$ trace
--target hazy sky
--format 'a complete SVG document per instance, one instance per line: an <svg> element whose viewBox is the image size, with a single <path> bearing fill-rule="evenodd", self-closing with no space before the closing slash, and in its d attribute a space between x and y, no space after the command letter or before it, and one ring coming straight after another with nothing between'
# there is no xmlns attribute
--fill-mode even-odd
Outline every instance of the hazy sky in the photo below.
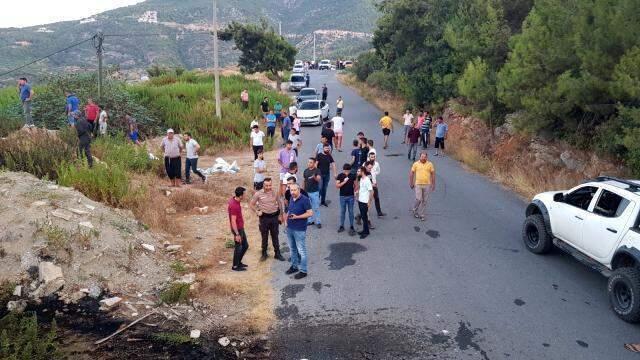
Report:
<svg viewBox="0 0 640 360"><path fill-rule="evenodd" d="M0 0L0 28L11 27L23 27L68 20L78 20L108 10L141 2L144 0Z"/></svg>

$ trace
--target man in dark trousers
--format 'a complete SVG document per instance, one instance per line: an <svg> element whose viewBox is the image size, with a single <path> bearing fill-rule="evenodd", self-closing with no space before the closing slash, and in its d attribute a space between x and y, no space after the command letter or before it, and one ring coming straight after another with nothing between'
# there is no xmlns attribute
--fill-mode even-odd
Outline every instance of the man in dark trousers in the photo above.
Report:
<svg viewBox="0 0 640 360"><path fill-rule="evenodd" d="M242 212L241 201L243 200L246 189L242 187L238 187L235 189L234 196L228 201L228 212L231 230L234 237L235 246L234 250L232 271L245 271L247 266L242 263L242 259L249 247L245 231L244 230L244 222Z"/></svg>
<svg viewBox="0 0 640 360"><path fill-rule="evenodd" d="M327 207L326 197L331 177L332 170L335 178L337 174L335 162L331 154L331 148L328 144L323 147L323 152L316 154L316 161L321 174L320 193L320 205Z"/></svg>
<svg viewBox="0 0 640 360"><path fill-rule="evenodd" d="M249 205L259 218L259 230L261 234L262 244L262 254L261 261L267 260L268 237L270 233L272 241L275 254L274 258L281 261L285 260L280 253L278 233L279 235L279 226L283 221L283 206L281 198L273 189L272 179L267 176L264 181L262 190L256 192L252 198Z"/></svg>
<svg viewBox="0 0 640 360"><path fill-rule="evenodd" d="M306 73L305 77L305 81L306 85L304 86L308 88L310 84L310 74L308 73Z"/></svg>
<svg viewBox="0 0 640 360"><path fill-rule="evenodd" d="M328 94L328 89L326 84L323 84L322 91L322 100L325 101L327 100Z"/></svg>
<svg viewBox="0 0 640 360"><path fill-rule="evenodd" d="M82 157L84 153L85 157L86 156L89 167L92 167L93 163L91 152L91 136L92 128L86 118L82 115L80 111L77 110L72 113L72 115L75 121L77 134L79 141L79 156Z"/></svg>

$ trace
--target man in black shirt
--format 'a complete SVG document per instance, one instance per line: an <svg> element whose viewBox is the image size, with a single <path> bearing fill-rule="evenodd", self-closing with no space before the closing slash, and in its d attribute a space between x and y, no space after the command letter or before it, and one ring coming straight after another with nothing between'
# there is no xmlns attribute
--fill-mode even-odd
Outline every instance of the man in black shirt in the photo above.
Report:
<svg viewBox="0 0 640 360"><path fill-rule="evenodd" d="M361 138L360 139L360 156L358 166L358 168L364 165L368 158L368 156L370 149L368 145L368 141L367 138L363 137Z"/></svg>
<svg viewBox="0 0 640 360"><path fill-rule="evenodd" d="M327 99L328 93L328 89L326 84L324 84L322 88L322 101L326 101Z"/></svg>
<svg viewBox="0 0 640 360"><path fill-rule="evenodd" d="M303 174L304 178L304 190L306 191L311 202L313 212L313 216L308 219L308 225L316 224L318 228L322 228L320 216L320 183L322 179L320 171L317 167L317 163L315 158L310 158L308 161L308 168L304 170Z"/></svg>
<svg viewBox="0 0 640 360"><path fill-rule="evenodd" d="M291 175L286 179L287 181L287 189L284 194L285 202L285 212L287 212L289 202L291 198L291 193L289 189L292 184L296 184L297 182L295 175ZM307 197L309 197L307 192L305 190L301 189L300 190L301 194Z"/></svg>
<svg viewBox="0 0 640 360"><path fill-rule="evenodd" d="M261 109L264 115L266 115L268 112L269 114L269 104L268 97L264 97L262 102L261 103Z"/></svg>
<svg viewBox="0 0 640 360"><path fill-rule="evenodd" d="M89 167L92 167L93 163L93 159L91 153L91 126L85 117L78 111L74 111L72 114L76 121L75 127L79 141L79 156L85 155L86 156Z"/></svg>
<svg viewBox="0 0 640 360"><path fill-rule="evenodd" d="M354 228L354 188L355 174L351 173L351 164L344 164L342 173L338 175L336 182L336 186L339 190L340 198L340 226L337 233L343 232L345 230L344 226L345 220L345 214L348 210L349 216L350 227L349 234L350 236L354 236L356 232Z"/></svg>
<svg viewBox="0 0 640 360"><path fill-rule="evenodd" d="M331 169L335 175L337 172L334 160L331 154L331 149L329 145L324 145L323 152L316 155L316 160L321 174L320 195L321 200L320 205L327 207L326 198L327 190L329 185L330 179Z"/></svg>
<svg viewBox="0 0 640 360"><path fill-rule="evenodd" d="M332 128L332 124L331 122L327 122L324 128L322 129L321 134L322 137L326 137L331 149L335 148L334 147L333 142L334 136L335 138L335 133Z"/></svg>

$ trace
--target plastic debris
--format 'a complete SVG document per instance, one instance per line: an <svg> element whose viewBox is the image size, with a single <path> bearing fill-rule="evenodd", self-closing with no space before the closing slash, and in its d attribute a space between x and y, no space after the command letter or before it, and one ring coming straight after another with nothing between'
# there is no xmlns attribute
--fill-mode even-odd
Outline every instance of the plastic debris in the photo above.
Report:
<svg viewBox="0 0 640 360"><path fill-rule="evenodd" d="M217 173L223 173L234 174L238 173L240 170L235 160L232 164L230 164L222 158L216 158L215 163L212 167L205 169L198 169L205 175L211 175Z"/></svg>

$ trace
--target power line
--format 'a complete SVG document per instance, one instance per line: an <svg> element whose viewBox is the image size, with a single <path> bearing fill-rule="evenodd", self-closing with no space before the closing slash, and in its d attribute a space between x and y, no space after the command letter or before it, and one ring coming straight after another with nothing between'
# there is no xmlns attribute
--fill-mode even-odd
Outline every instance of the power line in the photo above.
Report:
<svg viewBox="0 0 640 360"><path fill-rule="evenodd" d="M47 55L15 68L5 72L1 73L0 72L0 77L4 76L31 65L46 59L50 57L70 49L72 48L93 40L95 37L95 35L91 37L76 43Z"/></svg>

